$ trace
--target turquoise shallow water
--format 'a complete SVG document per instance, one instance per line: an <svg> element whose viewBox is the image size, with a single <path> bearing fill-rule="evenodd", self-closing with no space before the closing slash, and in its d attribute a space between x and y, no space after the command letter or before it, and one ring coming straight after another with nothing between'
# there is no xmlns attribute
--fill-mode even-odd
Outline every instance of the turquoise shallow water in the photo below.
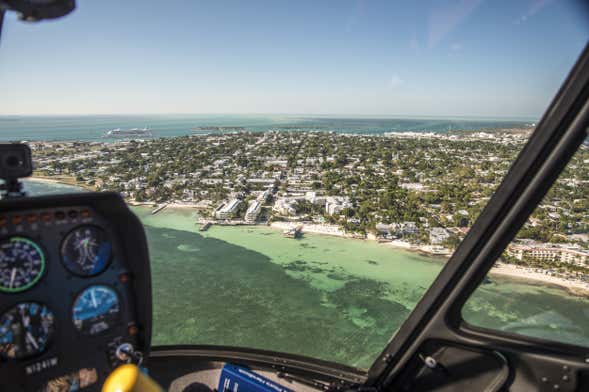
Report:
<svg viewBox="0 0 589 392"><path fill-rule="evenodd" d="M149 215L149 209L134 208L145 224L150 242L154 288L154 344L190 343L223 344L261 348L302 354L362 367L369 366L411 311L442 268L442 262L371 242L308 234L301 240L285 239L279 231L264 227L215 227L204 233L197 232L192 212L170 210L155 216ZM492 277L492 283L481 286L464 308L463 317L471 324L589 346L589 299L573 296L561 289L542 285L537 282Z"/></svg>
<svg viewBox="0 0 589 392"><path fill-rule="evenodd" d="M411 311L443 266L440 261L401 251L371 242L316 235L297 240L283 238L280 232L266 227L215 227L204 233L198 232L193 213L187 210L165 210L153 217L149 208L132 208L144 223L149 243L153 284L153 344L207 344L252 347L306 355L365 368L369 367ZM492 276L492 283L481 286L465 307L463 314L468 322L482 326L589 346L589 299L572 296L562 289L544 286L532 281L518 281ZM56 191L53 185L35 184L35 192Z"/></svg>
<svg viewBox="0 0 589 392"><path fill-rule="evenodd" d="M41 182L26 180L23 181L24 185L23 190L31 195L38 195L43 194L48 195L53 194L72 193L83 192L83 189L75 186L71 186L66 184L50 183Z"/></svg>

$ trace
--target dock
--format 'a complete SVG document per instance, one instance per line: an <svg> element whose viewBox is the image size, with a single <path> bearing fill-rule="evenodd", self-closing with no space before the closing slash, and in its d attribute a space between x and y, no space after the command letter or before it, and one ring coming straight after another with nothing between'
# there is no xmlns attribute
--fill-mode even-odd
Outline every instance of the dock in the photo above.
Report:
<svg viewBox="0 0 589 392"><path fill-rule="evenodd" d="M154 215L158 213L164 209L169 205L167 204L163 204L161 205L152 211L151 214Z"/></svg>
<svg viewBox="0 0 589 392"><path fill-rule="evenodd" d="M303 227L304 226L301 225L287 229L283 231L283 236L288 238L292 238L294 239L299 238L302 234L302 229Z"/></svg>
<svg viewBox="0 0 589 392"><path fill-rule="evenodd" d="M208 221L201 225L201 228L200 226L199 231L206 231L212 226L212 222Z"/></svg>

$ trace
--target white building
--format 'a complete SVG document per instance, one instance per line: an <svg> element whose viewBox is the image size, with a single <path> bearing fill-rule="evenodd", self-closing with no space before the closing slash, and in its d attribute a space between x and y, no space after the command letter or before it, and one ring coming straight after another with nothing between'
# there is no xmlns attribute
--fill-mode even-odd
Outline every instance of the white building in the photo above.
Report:
<svg viewBox="0 0 589 392"><path fill-rule="evenodd" d="M423 191L427 190L427 188L424 184L420 183L400 183L399 186L404 189L408 190L417 191Z"/></svg>
<svg viewBox="0 0 589 392"><path fill-rule="evenodd" d="M325 205L325 210L328 215L333 215L338 214L342 211L347 208L351 208L352 204L347 197L343 197L338 196L334 197L330 197L326 198Z"/></svg>
<svg viewBox="0 0 589 392"><path fill-rule="evenodd" d="M573 264L581 266L587 266L589 263L589 252L574 246L568 245L542 244L533 244L521 245L518 244L514 245L510 245L507 250L508 254L520 260L521 260L525 257L548 262L560 262L569 264Z"/></svg>
<svg viewBox="0 0 589 392"><path fill-rule="evenodd" d="M245 221L248 222L252 223L256 221L261 211L261 204L258 200L254 200L252 201L251 201L246 212L245 217Z"/></svg>
<svg viewBox="0 0 589 392"><path fill-rule="evenodd" d="M271 188L269 188L264 191L257 197L257 201L261 202L259 203L264 203L268 201L268 200L272 194L272 192Z"/></svg>
<svg viewBox="0 0 589 392"><path fill-rule="evenodd" d="M449 233L445 228L441 227L433 227L430 231L429 237L430 239L430 243L436 245L441 244L450 237Z"/></svg>
<svg viewBox="0 0 589 392"><path fill-rule="evenodd" d="M275 183L275 179L273 178L247 178L247 183L255 185L267 186L271 186Z"/></svg>
<svg viewBox="0 0 589 392"><path fill-rule="evenodd" d="M280 198L276 200L276 201L273 207L273 211L274 211L281 215L287 216L291 216L296 215L296 209L295 207L296 203L296 199Z"/></svg>
<svg viewBox="0 0 589 392"><path fill-rule="evenodd" d="M418 228L416 224L416 222L410 221L406 221L399 224L399 229L402 234L417 234L418 230Z"/></svg>
<svg viewBox="0 0 589 392"><path fill-rule="evenodd" d="M392 225L382 223L378 223L374 226L380 236L381 236L385 238L395 238L397 233L396 229L397 228Z"/></svg>
<svg viewBox="0 0 589 392"><path fill-rule="evenodd" d="M230 219L234 217L241 202L239 199L232 199L232 200L224 205L220 208L215 211L215 215L217 219Z"/></svg>
<svg viewBox="0 0 589 392"><path fill-rule="evenodd" d="M316 192L314 191L309 191L305 193L305 200L306 200L311 203L317 205L325 204L326 200L326 196L318 196Z"/></svg>

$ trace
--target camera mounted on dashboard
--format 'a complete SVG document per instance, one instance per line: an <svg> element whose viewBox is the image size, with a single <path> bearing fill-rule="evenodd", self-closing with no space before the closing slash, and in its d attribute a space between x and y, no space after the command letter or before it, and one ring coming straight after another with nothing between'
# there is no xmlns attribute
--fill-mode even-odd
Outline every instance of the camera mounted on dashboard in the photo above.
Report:
<svg viewBox="0 0 589 392"><path fill-rule="evenodd" d="M0 198L4 199L9 198L13 198L26 196L26 193L22 190L23 186L19 179L31 176L33 168L31 150L28 145L19 143L5 143L0 145L0 179L4 180L4 184L0 184Z"/></svg>

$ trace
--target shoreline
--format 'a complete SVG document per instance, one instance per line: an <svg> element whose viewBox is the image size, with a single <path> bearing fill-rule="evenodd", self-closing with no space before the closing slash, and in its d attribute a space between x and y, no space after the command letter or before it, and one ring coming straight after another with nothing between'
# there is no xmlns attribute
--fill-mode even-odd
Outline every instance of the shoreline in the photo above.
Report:
<svg viewBox="0 0 589 392"><path fill-rule="evenodd" d="M497 260L494 265L488 273L489 276L503 276L518 280L539 282L545 285L551 286L555 286L566 291L571 294L577 296L589 296L589 283L575 279L571 280L535 271L530 268L517 266L512 264L507 264ZM440 262L445 264L451 255L442 255L428 252L421 247L402 241L397 240L383 243L379 243L374 240L357 238L351 235L347 235L340 230L344 234L333 234L329 232L306 231L303 224L303 234L307 233L312 234L337 236L341 238L376 242L380 245L385 245L395 249L401 250L422 255L430 258L434 261ZM289 228L292 222L274 222L269 227L276 229Z"/></svg>
<svg viewBox="0 0 589 392"><path fill-rule="evenodd" d="M432 245L419 246L400 240L380 241L373 236L369 236L365 238L346 232L338 226L334 225L311 223L313 224L286 222L280 221L278 222L273 222L268 226L275 229L285 230L293 228L299 225L302 225L302 233L317 234L319 235L334 236L342 238L353 239L374 242L397 249L420 254L425 256L447 260L451 253L446 253L434 252Z"/></svg>
<svg viewBox="0 0 589 392"><path fill-rule="evenodd" d="M532 282L537 282L543 285L556 287L563 290L572 295L585 297L589 296L589 283L578 280L570 280L535 271L530 268L522 267L497 261L488 274L490 276L502 276L521 281ZM400 240L379 243L376 239L359 238L347 233L333 225L311 224L303 224L302 234L336 237L348 240L356 240L368 242L419 255L427 257L434 262L445 264L451 255L442 255L429 252L419 247ZM220 224L214 223L213 226L217 225L222 226L251 227L266 227L278 231L282 231L291 227L299 225L292 222L285 222L282 221L269 224ZM162 213L168 210L173 210L179 207L173 207L171 203ZM185 209L185 205L178 209Z"/></svg>
<svg viewBox="0 0 589 392"><path fill-rule="evenodd" d="M95 191L94 187L87 184L81 184L72 177L66 176L61 177L57 176L50 177L46 176L34 175L23 180L27 181L50 184L57 184L81 188L90 191Z"/></svg>
<svg viewBox="0 0 589 392"><path fill-rule="evenodd" d="M589 296L589 283L578 280L571 280L535 271L530 268L517 266L497 261L489 272L489 276L505 276L513 279L539 282L543 284L560 288L575 296ZM406 242L397 240L381 243L373 239L359 238L351 234L346 233L340 228L334 225L312 224L303 224L303 234L332 236L347 239L369 241L396 249L418 254L428 257L435 261L445 263L451 255L444 255L433 253L422 247L416 246ZM72 178L67 178L72 182L59 178L49 178L42 176L34 176L26 179L31 181L75 186L88 190L95 191L90 186L79 184ZM278 230L284 230L293 226L293 222L273 222L267 225L257 224L243 224L234 226L263 226ZM184 203L174 202L172 203L161 203L168 205L161 213L169 209L191 209L198 210L196 203ZM154 207L161 204L154 202L137 202L133 200L125 200L130 206Z"/></svg>
<svg viewBox="0 0 589 392"><path fill-rule="evenodd" d="M489 273L490 276L505 276L520 280L537 281L550 286L555 286L564 289L572 295L585 297L589 295L589 283L581 281L576 279L570 280L540 272L528 267L523 267L497 261Z"/></svg>
<svg viewBox="0 0 589 392"><path fill-rule="evenodd" d="M170 202L160 203L149 201L140 202L133 200L129 199L125 199L126 203L131 206L138 206L149 207L156 208L154 207L165 205L164 210L169 209L191 209L198 210L199 206L195 203L187 202Z"/></svg>
<svg viewBox="0 0 589 392"><path fill-rule="evenodd" d="M302 234L308 233L313 234L326 235L339 237L344 238L356 238L351 234L345 233L339 226L333 225L313 224L297 223L280 221L276 221L268 225L270 227L274 229L281 230L285 230L289 229L294 228L300 225L302 226Z"/></svg>

